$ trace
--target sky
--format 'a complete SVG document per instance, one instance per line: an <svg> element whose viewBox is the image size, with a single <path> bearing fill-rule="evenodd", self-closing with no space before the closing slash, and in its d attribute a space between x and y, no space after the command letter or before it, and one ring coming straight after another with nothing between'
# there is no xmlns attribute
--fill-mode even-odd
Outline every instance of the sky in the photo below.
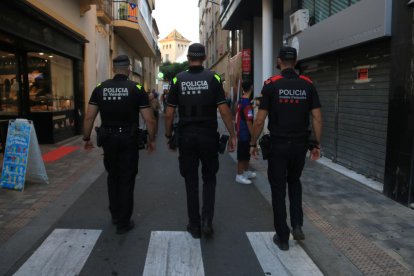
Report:
<svg viewBox="0 0 414 276"><path fill-rule="evenodd" d="M152 15L156 20L158 28L160 32L159 39L165 38L174 28L186 38L193 42L199 42L199 15L198 0L155 0L155 9L152 14Z"/></svg>

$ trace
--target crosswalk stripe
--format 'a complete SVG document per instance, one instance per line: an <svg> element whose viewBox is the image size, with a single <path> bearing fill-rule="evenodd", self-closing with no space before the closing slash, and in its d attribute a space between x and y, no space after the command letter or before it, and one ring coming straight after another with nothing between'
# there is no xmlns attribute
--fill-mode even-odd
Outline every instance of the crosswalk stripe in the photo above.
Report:
<svg viewBox="0 0 414 276"><path fill-rule="evenodd" d="M78 275L90 254L102 231L98 230L70 229L55 229L42 244L33 254L14 275L19 276L24 276L35 275L39 276L70 275Z"/></svg>
<svg viewBox="0 0 414 276"><path fill-rule="evenodd" d="M204 276L204 269L201 251L200 239L193 239L189 233L177 231L153 231L151 234L150 242L147 254L143 276L161 276L165 275L172 276L178 275L183 276Z"/></svg>
<svg viewBox="0 0 414 276"><path fill-rule="evenodd" d="M296 275L318 276L323 274L296 241L289 240L289 244L290 248L289 251L281 251L273 242L273 238L274 232L248 232L247 235L251 245L258 259L260 264L266 275L276 275L280 276L287 275L291 276Z"/></svg>

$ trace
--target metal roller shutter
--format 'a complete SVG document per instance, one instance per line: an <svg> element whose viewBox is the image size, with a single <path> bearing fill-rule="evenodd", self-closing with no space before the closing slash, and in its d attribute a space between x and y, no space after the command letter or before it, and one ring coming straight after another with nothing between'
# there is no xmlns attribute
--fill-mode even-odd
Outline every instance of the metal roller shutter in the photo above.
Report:
<svg viewBox="0 0 414 276"><path fill-rule="evenodd" d="M387 41L353 49L340 54L339 81L338 135L337 162L353 170L382 182L383 183L386 149L387 122L388 120L388 99L390 75L390 49ZM368 75L369 81L362 83L357 83L357 66L369 66L369 71Z"/></svg>
<svg viewBox="0 0 414 276"><path fill-rule="evenodd" d="M302 69L302 73L312 79L319 95L322 107L323 121L323 134L321 143L323 152L323 155L333 160L336 160L336 143L335 139L336 135L336 118L337 86L337 63L335 58L329 57L322 57L322 58L308 62L306 62L301 65Z"/></svg>
<svg viewBox="0 0 414 276"><path fill-rule="evenodd" d="M302 74L309 76L313 81L321 99L323 119L323 132L322 143L323 155L344 166L383 183L386 152L386 142L388 118L389 87L390 77L390 46L389 41L377 41L366 45L360 46L334 54L325 55L312 60L302 62L300 66ZM369 67L368 75L369 81L357 82L357 69L362 66Z"/></svg>

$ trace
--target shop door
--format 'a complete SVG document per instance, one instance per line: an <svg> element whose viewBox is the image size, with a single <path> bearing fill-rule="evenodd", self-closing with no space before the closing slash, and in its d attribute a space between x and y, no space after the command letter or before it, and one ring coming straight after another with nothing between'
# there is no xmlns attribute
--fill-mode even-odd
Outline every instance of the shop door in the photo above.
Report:
<svg viewBox="0 0 414 276"><path fill-rule="evenodd" d="M337 159L338 163L357 172L381 182L384 182L384 174L386 151L386 144L388 117L388 105L390 74L390 64L389 43L385 41L371 44L364 47L359 47L339 54L339 96L338 119L338 136Z"/></svg>

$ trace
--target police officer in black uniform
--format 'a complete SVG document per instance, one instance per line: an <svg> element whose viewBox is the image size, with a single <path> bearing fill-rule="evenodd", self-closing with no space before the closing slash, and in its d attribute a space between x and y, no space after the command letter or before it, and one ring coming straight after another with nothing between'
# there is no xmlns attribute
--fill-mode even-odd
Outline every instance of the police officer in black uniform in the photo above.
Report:
<svg viewBox="0 0 414 276"><path fill-rule="evenodd" d="M265 119L269 115L268 127L271 137L271 147L268 162L268 177L271 187L274 218L274 225L276 232L273 241L282 250L288 250L290 230L286 222L286 207L285 203L286 189L286 181L288 184L288 191L290 206L290 218L292 229L292 234L295 240L304 240L305 237L301 228L303 224L302 193L300 178L305 162L306 153L309 147L309 114L312 114L312 124L316 142L311 152L311 159L315 160L320 157L320 149L319 145L322 129L322 119L319 98L317 92L310 79L295 72L294 68L296 64L297 56L296 49L291 47L281 47L277 61L282 73L265 81L262 91L262 98L253 128L253 133L250 144L251 154L257 158L257 149L256 142L263 129Z"/></svg>
<svg viewBox="0 0 414 276"><path fill-rule="evenodd" d="M97 129L98 143L102 145L104 152L104 166L108 173L107 181L109 200L109 207L112 217L112 221L117 227L117 234L126 233L134 227L134 222L130 219L133 211L133 197L136 175L138 171L139 117L139 111L146 122L149 135L147 149L151 153L155 148L154 137L155 123L149 103L148 96L141 85L128 79L130 72L130 61L127 55L120 55L113 60L113 70L115 74L114 78L105 81L94 89L90 99L84 123L84 148L88 150L94 148L90 137L96 115L100 112L102 123L101 127Z"/></svg>
<svg viewBox="0 0 414 276"><path fill-rule="evenodd" d="M185 180L187 195L187 204L189 220L187 231L195 238L200 238L202 231L205 236L211 236L213 232L212 222L214 213L216 174L219 168L218 154L217 107L230 136L228 151L234 151L236 141L231 112L226 103L225 95L220 76L204 68L202 64L205 59L205 47L199 43L195 43L189 46L188 52L189 70L180 73L172 79L169 95L167 99L166 122L166 138L170 140L172 133L172 125L175 108L178 108L179 120L179 162L180 172ZM199 161L202 165L203 193L202 211L200 217L198 173Z"/></svg>

